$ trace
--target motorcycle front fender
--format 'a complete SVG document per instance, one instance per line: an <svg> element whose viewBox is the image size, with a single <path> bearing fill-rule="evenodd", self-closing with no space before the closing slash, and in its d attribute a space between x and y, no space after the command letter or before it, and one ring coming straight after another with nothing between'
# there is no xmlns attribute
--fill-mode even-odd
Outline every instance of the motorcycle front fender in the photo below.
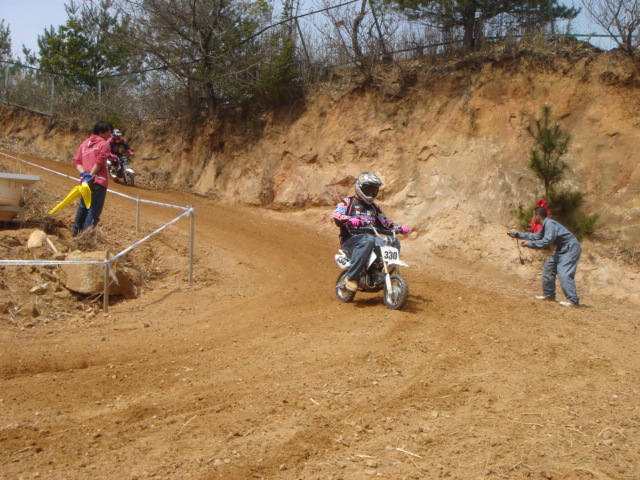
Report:
<svg viewBox="0 0 640 480"><path fill-rule="evenodd" d="M391 260L387 261L387 265L396 265L405 267L409 267L409 265L405 263L405 262L398 259L399 260Z"/></svg>

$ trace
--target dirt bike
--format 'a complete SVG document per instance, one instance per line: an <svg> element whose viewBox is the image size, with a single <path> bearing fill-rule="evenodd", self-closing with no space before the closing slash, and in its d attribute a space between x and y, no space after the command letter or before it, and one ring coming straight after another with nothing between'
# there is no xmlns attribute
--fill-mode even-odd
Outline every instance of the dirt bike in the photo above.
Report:
<svg viewBox="0 0 640 480"><path fill-rule="evenodd" d="M383 299L387 307L394 310L401 309L405 304L408 298L408 283L398 270L399 266L409 266L404 262L400 260L399 249L393 246L396 237L394 230L381 229L371 225L366 225L361 230L366 230L382 240L384 244L375 246L365 269L358 280L358 292L377 292L384 289ZM338 300L347 303L353 300L356 293L347 289L344 282L346 278L347 270L350 265L350 259L348 254L341 249L335 256L335 261L342 270L336 281L335 290Z"/></svg>
<svg viewBox="0 0 640 480"><path fill-rule="evenodd" d="M130 166L130 160L128 156L124 155L119 155L118 157L119 161L117 163L112 161L111 159L107 159L107 166L110 176L115 180L122 179L125 185L130 186L134 185L135 178L135 174L134 170Z"/></svg>

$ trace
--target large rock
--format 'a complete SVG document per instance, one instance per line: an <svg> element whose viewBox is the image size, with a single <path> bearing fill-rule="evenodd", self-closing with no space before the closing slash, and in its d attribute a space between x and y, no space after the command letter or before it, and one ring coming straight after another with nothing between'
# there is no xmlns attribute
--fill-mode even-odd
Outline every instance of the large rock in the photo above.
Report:
<svg viewBox="0 0 640 480"><path fill-rule="evenodd" d="M66 288L72 291L83 294L98 294L103 292L104 288L104 263L100 264L75 264L67 265L63 264L61 269L66 278L65 283ZM110 276L109 280L109 295L116 295L135 296L135 289L132 281L129 275L116 262L112 264L112 269L118 281L117 285ZM105 252L98 251L92 252L81 252L75 251L66 256L65 261L97 261L104 262L105 258Z"/></svg>
<svg viewBox="0 0 640 480"><path fill-rule="evenodd" d="M30 249L41 247L45 243L47 236L45 232L41 230L34 230L31 234L29 238L26 246Z"/></svg>

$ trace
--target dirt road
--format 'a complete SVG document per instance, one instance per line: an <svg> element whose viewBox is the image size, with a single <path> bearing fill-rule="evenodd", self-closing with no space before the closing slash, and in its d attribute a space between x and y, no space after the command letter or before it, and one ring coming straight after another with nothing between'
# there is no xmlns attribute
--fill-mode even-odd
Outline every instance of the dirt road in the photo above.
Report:
<svg viewBox="0 0 640 480"><path fill-rule="evenodd" d="M471 270L469 265L456 265L412 256L410 241L404 248L411 297L404 312L385 309L381 295L358 295L353 304L342 304L334 298L336 233L320 224L317 212L309 212L310 223L255 209L229 207L177 192L155 192L138 187L124 191L167 203L196 206L196 260L194 285L187 283L188 221L158 240L174 247L173 273L155 282L137 299L112 303L108 314L88 315L82 322L59 320L27 329L1 324L0 477L8 479L251 479L431 479L540 478L603 479L640 478L640 364L637 310L588 300L586 308L570 309L533 300L534 292L510 279ZM145 225L159 225L176 215L150 206L143 211ZM116 211L128 201L110 195L103 222L114 222Z"/></svg>

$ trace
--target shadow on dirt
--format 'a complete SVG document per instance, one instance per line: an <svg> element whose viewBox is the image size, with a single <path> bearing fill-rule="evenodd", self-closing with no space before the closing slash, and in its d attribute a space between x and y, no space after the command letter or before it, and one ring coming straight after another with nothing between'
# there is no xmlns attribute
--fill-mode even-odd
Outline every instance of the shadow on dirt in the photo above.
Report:
<svg viewBox="0 0 640 480"><path fill-rule="evenodd" d="M172 290L167 292L159 298L149 303L148 305L153 305L162 303L167 300L175 294L180 292L182 290L178 288L176 288Z"/></svg>
<svg viewBox="0 0 640 480"><path fill-rule="evenodd" d="M405 305L399 311L407 313L416 314L421 312L424 310L423 305L434 302L433 300L419 295L410 295ZM385 307L383 299L381 296L374 296L366 298L357 298L353 300L353 305L357 308Z"/></svg>
<svg viewBox="0 0 640 480"><path fill-rule="evenodd" d="M426 298L420 295L410 295L405 305L402 310L403 311L408 313L415 314L422 312L424 310L423 306L434 302L431 298Z"/></svg>

